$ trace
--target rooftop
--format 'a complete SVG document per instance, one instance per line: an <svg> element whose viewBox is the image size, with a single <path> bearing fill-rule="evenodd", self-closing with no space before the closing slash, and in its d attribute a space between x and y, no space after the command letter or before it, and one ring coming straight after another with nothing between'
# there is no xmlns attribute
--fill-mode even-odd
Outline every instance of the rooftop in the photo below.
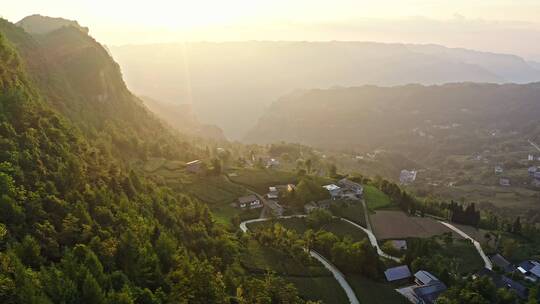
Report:
<svg viewBox="0 0 540 304"><path fill-rule="evenodd" d="M437 280L431 284L414 288L413 291L417 296L418 298L422 299L424 303L429 304L435 303L439 295L447 289L446 285L443 283Z"/></svg>
<svg viewBox="0 0 540 304"><path fill-rule="evenodd" d="M258 199L255 195L251 194L253 195L249 195L238 198L238 201L241 203L247 203L252 202L256 200L258 200Z"/></svg>
<svg viewBox="0 0 540 304"><path fill-rule="evenodd" d="M416 279L417 280L424 285L428 285L436 281L439 281L439 279L432 274L427 271L421 270L417 272L414 275Z"/></svg>
<svg viewBox="0 0 540 304"><path fill-rule="evenodd" d="M407 265L401 265L403 266L399 266L387 269L384 273L387 280L388 281L390 282L404 279L409 278L412 276L410 271Z"/></svg>
<svg viewBox="0 0 540 304"><path fill-rule="evenodd" d="M341 188L340 187L334 184L330 184L328 185L324 185L323 188L327 189L329 191L337 190Z"/></svg>

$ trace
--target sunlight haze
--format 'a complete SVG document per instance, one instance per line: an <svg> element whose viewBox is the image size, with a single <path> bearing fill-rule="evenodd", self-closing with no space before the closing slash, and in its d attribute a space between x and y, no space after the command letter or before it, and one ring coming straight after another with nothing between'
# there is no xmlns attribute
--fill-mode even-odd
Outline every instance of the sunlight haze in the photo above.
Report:
<svg viewBox="0 0 540 304"><path fill-rule="evenodd" d="M461 47L518 54L540 60L540 49L539 42L526 41L539 34L540 5L538 1L521 0L469 1L464 0L448 1L413 0L401 1L390 0L376 1L313 1L305 0L249 1L243 0L221 1L160 1L75 1L56 0L52 1L36 1L22 0L3 8L2 16L14 22L28 15L35 13L51 16L60 16L78 20L83 25L91 28L91 34L99 40L111 45L188 41L302 40L345 40L444 44L451 47ZM509 42L505 45L495 45L489 36L501 37ZM531 48L525 49L525 43L532 44ZM441 38L440 31L448 34Z"/></svg>

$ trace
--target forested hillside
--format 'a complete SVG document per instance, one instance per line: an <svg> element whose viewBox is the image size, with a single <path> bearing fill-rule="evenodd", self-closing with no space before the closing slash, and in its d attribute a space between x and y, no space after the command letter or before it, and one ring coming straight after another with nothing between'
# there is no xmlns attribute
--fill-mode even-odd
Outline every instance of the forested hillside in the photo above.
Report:
<svg viewBox="0 0 540 304"><path fill-rule="evenodd" d="M523 140L527 138L535 139L538 135L540 84L536 83L524 85L509 84L505 85L463 83L437 86L412 85L392 87L365 86L361 87L323 90L310 90L286 96L275 102L248 135L247 140L253 142L273 142L281 140L334 149L369 151L380 148L398 152L416 159L426 160L426 157L444 156L450 153L466 154L480 151L495 141L511 138Z"/></svg>
<svg viewBox="0 0 540 304"><path fill-rule="evenodd" d="M105 50L85 32L73 27L63 27L33 37L5 20L0 20L0 303L231 303L254 303L256 299L265 299L274 303L303 303L292 286L270 276L248 277L238 263L238 255L244 247L237 237L216 224L206 206L131 170L129 161L153 156L182 160L198 156L200 150L186 138L166 128L126 89L117 66Z"/></svg>

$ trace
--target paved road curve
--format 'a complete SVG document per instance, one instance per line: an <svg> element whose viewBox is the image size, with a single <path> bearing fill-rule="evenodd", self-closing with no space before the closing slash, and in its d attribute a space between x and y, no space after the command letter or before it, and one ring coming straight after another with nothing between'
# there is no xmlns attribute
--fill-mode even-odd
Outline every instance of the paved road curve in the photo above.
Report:
<svg viewBox="0 0 540 304"><path fill-rule="evenodd" d="M460 235L466 239L468 239L472 241L476 249L483 260L485 264L485 268L492 270L492 263L491 261L484 252L479 242L475 240L467 234L458 228L451 224L446 222L440 221L439 222Z"/></svg>
<svg viewBox="0 0 540 304"><path fill-rule="evenodd" d="M325 258L314 250L309 250L309 255L316 259L327 269L332 273L334 277L338 282L345 292L351 304L360 304L353 290L346 280L344 275L332 264ZM248 231L247 224L257 222L267 221L273 218L259 218L245 221L240 224L240 229L244 232ZM284 216L278 217L275 219L298 218L306 217L306 215L293 215L291 216Z"/></svg>
<svg viewBox="0 0 540 304"><path fill-rule="evenodd" d="M341 220L351 224L365 232L368 236L370 242L373 247L375 247L379 256L399 262L401 261L400 258L395 257L388 254L383 251L382 250L379 246L376 238L372 231L367 229L356 223L346 219L342 218L340 218Z"/></svg>

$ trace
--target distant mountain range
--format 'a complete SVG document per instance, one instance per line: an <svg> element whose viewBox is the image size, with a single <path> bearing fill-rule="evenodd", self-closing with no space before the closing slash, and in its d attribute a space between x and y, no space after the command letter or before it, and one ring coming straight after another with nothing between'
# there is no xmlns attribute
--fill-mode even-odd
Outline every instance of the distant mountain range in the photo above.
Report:
<svg viewBox="0 0 540 304"><path fill-rule="evenodd" d="M540 68L538 63L528 62L517 56L451 48L435 45L390 44L367 42L229 42L219 43L202 42L181 44L130 45L110 47L111 52L121 66L128 85L135 92L161 100L167 100L178 103L192 103L195 111L202 121L219 125L230 138L241 138L254 125L267 106L281 96L299 89L347 87L369 84L389 86L416 83L428 85L456 82L526 83L540 80Z"/></svg>
<svg viewBox="0 0 540 304"><path fill-rule="evenodd" d="M488 84L460 83L433 86L411 85L391 87L368 86L319 90L309 90L285 96L271 106L245 138L247 142L267 143L279 141L295 142L327 149L365 152L380 149L397 152L416 160L440 159L450 154L467 154L481 151L495 141L514 141L540 137L540 82L522 85L514 84Z"/></svg>

